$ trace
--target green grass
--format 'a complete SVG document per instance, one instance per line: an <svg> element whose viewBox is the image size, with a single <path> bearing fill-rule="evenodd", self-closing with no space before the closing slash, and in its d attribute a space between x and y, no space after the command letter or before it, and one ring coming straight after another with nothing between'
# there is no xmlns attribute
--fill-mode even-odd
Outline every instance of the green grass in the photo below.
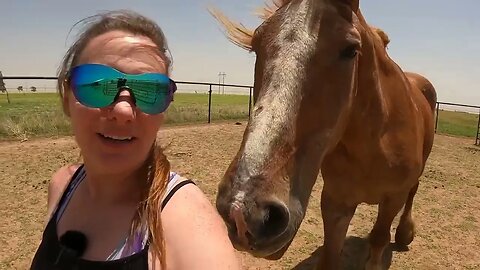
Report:
<svg viewBox="0 0 480 270"><path fill-rule="evenodd" d="M9 95L11 103L7 102L6 94L0 94L0 139L25 139L31 137L45 137L71 134L70 124L67 118L63 114L61 107L60 100L56 93L11 93ZM167 124L199 123L206 123L208 120L208 95L204 94L199 94L177 93L174 101L167 111ZM212 94L211 117L211 121L224 120L243 120L248 118L248 105L249 97L244 95L220 95Z"/></svg>
<svg viewBox="0 0 480 270"><path fill-rule="evenodd" d="M175 95L175 100L169 108L166 114L167 116L167 124L189 123L196 122L208 122L208 100L209 98L207 94L195 94L179 93ZM212 94L211 107L211 121L219 120L238 119L248 119L248 105L249 97L245 95L220 95Z"/></svg>
<svg viewBox="0 0 480 270"><path fill-rule="evenodd" d="M22 139L32 137L44 137L70 134L70 125L68 119L64 116L60 106L58 94L54 93L10 93L11 104L7 103L6 94L0 94L0 139ZM177 93L174 101L167 112L167 124L200 123L206 123L208 119L208 94ZM245 95L224 95L212 94L211 121L248 119L248 103L249 97ZM439 111L438 133L469 137L476 137L478 115L460 112Z"/></svg>
<svg viewBox="0 0 480 270"><path fill-rule="evenodd" d="M477 128L478 120L478 114L473 114L462 112L444 111L440 111L438 123L437 132L443 134L447 134L457 136L472 137L476 137Z"/></svg>
<svg viewBox="0 0 480 270"><path fill-rule="evenodd" d="M58 95L54 93L27 93L23 94L15 93L9 95L11 103L9 105L5 94L0 94L0 138L18 138L22 139L33 136L49 136L70 134L70 125L67 118L63 114L60 104Z"/></svg>

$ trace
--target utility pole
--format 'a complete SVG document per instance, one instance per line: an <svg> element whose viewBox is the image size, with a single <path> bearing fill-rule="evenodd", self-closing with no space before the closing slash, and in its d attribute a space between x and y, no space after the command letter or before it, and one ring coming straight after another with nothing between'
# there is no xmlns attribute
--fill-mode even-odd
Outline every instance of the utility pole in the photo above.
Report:
<svg viewBox="0 0 480 270"><path fill-rule="evenodd" d="M220 95L221 91L221 87L222 87L222 92L224 95L224 88L226 73L224 72L219 72L218 77L219 75L219 88L218 90ZM220 86L221 84L222 86Z"/></svg>

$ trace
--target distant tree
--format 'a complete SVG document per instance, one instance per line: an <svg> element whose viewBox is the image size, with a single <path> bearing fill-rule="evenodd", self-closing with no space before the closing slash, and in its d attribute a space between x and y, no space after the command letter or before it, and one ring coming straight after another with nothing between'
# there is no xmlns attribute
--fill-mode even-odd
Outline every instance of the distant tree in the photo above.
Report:
<svg viewBox="0 0 480 270"><path fill-rule="evenodd" d="M3 80L3 76L1 70L0 73L0 92L5 93L7 91L5 85L4 81Z"/></svg>
<svg viewBox="0 0 480 270"><path fill-rule="evenodd" d="M19 92L23 92L24 90L23 91L23 86L18 86L17 89Z"/></svg>
<svg viewBox="0 0 480 270"><path fill-rule="evenodd" d="M5 86L5 84L3 80L3 75L1 71L0 72L0 92L5 93L6 93L7 101L9 105L10 103L10 101L9 94Z"/></svg>
<svg viewBox="0 0 480 270"><path fill-rule="evenodd" d="M36 92L37 90L38 89L34 86L31 86L30 89L31 92Z"/></svg>

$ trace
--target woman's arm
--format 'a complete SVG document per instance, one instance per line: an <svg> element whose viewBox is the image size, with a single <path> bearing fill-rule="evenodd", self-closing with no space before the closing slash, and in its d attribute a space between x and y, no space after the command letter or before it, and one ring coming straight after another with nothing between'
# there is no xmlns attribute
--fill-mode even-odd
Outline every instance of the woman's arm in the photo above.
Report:
<svg viewBox="0 0 480 270"><path fill-rule="evenodd" d="M179 189L167 204L162 213L162 220L166 244L167 265L168 269L177 270L188 270L203 269L215 270L240 269L239 261L232 245L228 237L226 226L214 207L199 188L192 184L188 184Z"/></svg>

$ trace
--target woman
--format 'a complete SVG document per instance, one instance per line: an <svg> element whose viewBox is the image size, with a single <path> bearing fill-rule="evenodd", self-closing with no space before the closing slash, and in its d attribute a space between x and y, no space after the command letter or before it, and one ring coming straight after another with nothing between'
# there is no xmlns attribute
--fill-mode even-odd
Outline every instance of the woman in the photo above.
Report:
<svg viewBox="0 0 480 270"><path fill-rule="evenodd" d="M172 100L176 87L174 82L168 78L171 63L165 38L160 28L150 20L134 12L121 11L106 13L90 18L86 28L68 51L59 70L58 88L62 99L64 112L70 118L74 134L83 158L83 164L66 166L57 171L50 182L48 194L48 210L49 222L44 232L42 241L33 260L31 269L238 269L237 259L223 223L206 197L193 183L170 171L170 166L160 147L156 146L157 133L164 119L164 112Z"/></svg>

